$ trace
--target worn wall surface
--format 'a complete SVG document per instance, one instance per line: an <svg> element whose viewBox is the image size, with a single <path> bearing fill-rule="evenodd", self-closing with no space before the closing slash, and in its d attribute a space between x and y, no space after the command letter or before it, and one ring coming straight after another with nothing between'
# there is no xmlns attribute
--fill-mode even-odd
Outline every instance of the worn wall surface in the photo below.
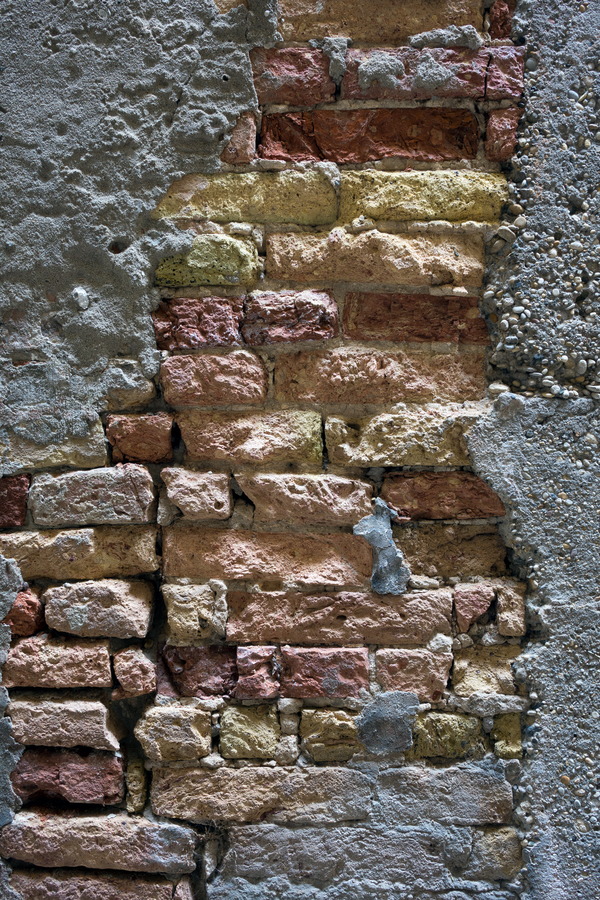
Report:
<svg viewBox="0 0 600 900"><path fill-rule="evenodd" d="M1 896L165 900L397 898L433 900L594 897L597 884L597 630L596 363L598 10L591 4L463 0L382 0L375 8L346 0L222 0L181 3L5 4L5 209L0 508L2 688L0 803Z"/></svg>

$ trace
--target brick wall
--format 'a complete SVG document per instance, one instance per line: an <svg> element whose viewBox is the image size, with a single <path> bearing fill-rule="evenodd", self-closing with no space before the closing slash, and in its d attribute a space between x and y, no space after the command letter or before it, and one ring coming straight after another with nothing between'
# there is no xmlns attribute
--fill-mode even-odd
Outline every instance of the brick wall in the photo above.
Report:
<svg viewBox="0 0 600 900"><path fill-rule="evenodd" d="M487 328L479 310L485 279L485 253L509 196L501 164L513 153L522 87L523 53L508 40L509 6L499 0L483 16L480 2L356 2L279 0L281 45L251 54L259 109L240 118L218 173L188 175L169 186L155 213L194 235L190 253L162 260L155 274L162 298L153 318L162 361L157 387L106 416L107 465L83 470L77 460L0 480L0 553L17 560L25 583L7 620L15 634L4 671L14 735L26 747L11 780L24 808L0 835L0 849L16 865L11 884L24 897L178 898L292 898L473 896L514 897L521 848L510 818L526 699L512 669L525 635L523 585L512 578L498 527L505 510L499 498L472 472L467 431L487 407ZM443 35L413 36L450 25L460 38Z"/></svg>

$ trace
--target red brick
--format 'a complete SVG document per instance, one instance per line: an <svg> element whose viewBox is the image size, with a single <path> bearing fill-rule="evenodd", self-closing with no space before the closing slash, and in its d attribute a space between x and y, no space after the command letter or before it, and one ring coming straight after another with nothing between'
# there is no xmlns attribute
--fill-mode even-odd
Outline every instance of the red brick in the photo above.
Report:
<svg viewBox="0 0 600 900"><path fill-rule="evenodd" d="M366 586L371 576L371 547L361 538L342 533L313 535L305 534L299 539L295 533L274 533L211 529L188 525L178 524L164 528L164 570L166 575L181 577L214 578L319 584Z"/></svg>
<svg viewBox="0 0 600 900"><path fill-rule="evenodd" d="M113 805L122 802L124 791L123 761L109 753L95 752L87 753L70 750L56 750L27 748L10 777L17 797L25 804L33 799L37 801L60 798L70 803Z"/></svg>
<svg viewBox="0 0 600 900"><path fill-rule="evenodd" d="M236 648L223 646L185 647L169 647L163 649L162 656L172 682L181 695L189 697L198 696L231 695L237 680L236 657Z"/></svg>
<svg viewBox="0 0 600 900"><path fill-rule="evenodd" d="M311 106L334 99L335 85L329 74L329 58L322 50L292 47L279 49L256 49L252 51L251 56L255 87L260 104L287 104L295 106Z"/></svg>
<svg viewBox="0 0 600 900"><path fill-rule="evenodd" d="M487 159L494 161L505 161L510 159L514 153L516 145L518 124L522 114L522 109L499 109L491 112L488 116L485 149Z"/></svg>
<svg viewBox="0 0 600 900"><path fill-rule="evenodd" d="M503 516L505 512L504 506L493 490L483 481L472 474L464 472L420 472L385 477L381 493L384 500L401 514L412 518L433 519L472 518L483 518L493 516Z"/></svg>
<svg viewBox="0 0 600 900"><path fill-rule="evenodd" d="M10 627L13 634L24 637L28 637L43 629L45 623L44 614L44 607L35 591L28 589L18 593L11 609L3 621L11 626Z"/></svg>
<svg viewBox="0 0 600 900"><path fill-rule="evenodd" d="M240 330L245 300L241 297L215 297L187 298L174 298L168 302L161 302L153 317L158 349L169 350L177 350L198 349L215 346L229 346L241 343Z"/></svg>
<svg viewBox="0 0 600 900"><path fill-rule="evenodd" d="M4 670L4 682L6 686L25 687L61 688L110 687L112 682L108 641L75 639L71 638L57 638L45 633L19 639L11 649Z"/></svg>
<svg viewBox="0 0 600 900"><path fill-rule="evenodd" d="M427 99L431 97L483 99L485 91L486 73L490 58L489 50L478 51L432 48L421 50L406 48L389 49L352 50L348 51L346 72L342 81L341 92L342 99L381 100L404 100ZM419 67L432 59L449 73L448 81L441 81L433 88L419 77ZM369 59L374 70L384 56L391 69L397 63L397 71L382 82L369 76Z"/></svg>
<svg viewBox="0 0 600 900"><path fill-rule="evenodd" d="M255 116L250 112L246 112L241 114L236 123L231 134L229 141L221 155L221 160L229 165L246 164L252 161L256 155L256 138L257 130Z"/></svg>
<svg viewBox="0 0 600 900"><path fill-rule="evenodd" d="M154 462L169 462L173 457L173 450L171 441L172 417L165 413L157 413L145 415L112 415L108 417L106 435L113 448L113 462L120 462L124 460Z"/></svg>
<svg viewBox="0 0 600 900"><path fill-rule="evenodd" d="M259 152L260 156L270 159L298 160L329 160L339 163L357 163L392 157L429 161L464 159L472 159L476 156L479 138L479 129L475 116L467 110L425 108L415 109L391 109L329 110L268 115L264 117Z"/></svg>
<svg viewBox="0 0 600 900"><path fill-rule="evenodd" d="M164 361L161 367L160 378L166 403L175 407L194 407L240 405L259 405L265 401L267 389L267 376L263 363L250 352L241 350L222 355L209 354L197 356L174 356Z"/></svg>
<svg viewBox="0 0 600 900"><path fill-rule="evenodd" d="M238 699L272 699L278 696L280 691L278 674L279 669L276 657L276 648L272 646L250 646L237 648L237 659L238 681L233 694Z"/></svg>
<svg viewBox="0 0 600 900"><path fill-rule="evenodd" d="M339 649L283 647L281 651L282 664L281 685L282 696L301 699L322 698L340 698L358 696L362 690L368 689L368 652L367 648Z"/></svg>
<svg viewBox="0 0 600 900"><path fill-rule="evenodd" d="M25 524L27 505L27 495L31 478L27 474L0 477L0 528L8 528L19 527Z"/></svg>
<svg viewBox="0 0 600 900"><path fill-rule="evenodd" d="M490 27L490 36L493 40L510 38L512 25L512 17L516 4L516 0L495 0L489 11Z"/></svg>
<svg viewBox="0 0 600 900"><path fill-rule="evenodd" d="M491 100L519 100L524 90L524 69L525 49L521 47L499 47L493 49L491 61L487 76L486 99Z"/></svg>
<svg viewBox="0 0 600 900"><path fill-rule="evenodd" d="M377 680L384 690L398 690L416 693L421 702L435 701L440 699L447 685L453 658L451 653L433 653L424 649L405 650L396 649L377 650L376 656Z"/></svg>
<svg viewBox="0 0 600 900"><path fill-rule="evenodd" d="M454 593L454 602L457 621L460 632L465 633L475 621L488 611L495 597L494 587L485 583L474 583L472 584L457 584Z"/></svg>
<svg viewBox="0 0 600 900"><path fill-rule="evenodd" d="M336 336L338 329L337 305L329 293L318 291L289 291L276 291L255 292L249 296L245 306L243 323L241 331L245 342L249 345L256 346L274 343L320 340L326 340Z"/></svg>
<svg viewBox="0 0 600 900"><path fill-rule="evenodd" d="M459 578L503 575L506 569L506 549L496 525L463 523L449 524L412 522L407 525L393 528L395 538L406 559L412 573L430 577Z"/></svg>

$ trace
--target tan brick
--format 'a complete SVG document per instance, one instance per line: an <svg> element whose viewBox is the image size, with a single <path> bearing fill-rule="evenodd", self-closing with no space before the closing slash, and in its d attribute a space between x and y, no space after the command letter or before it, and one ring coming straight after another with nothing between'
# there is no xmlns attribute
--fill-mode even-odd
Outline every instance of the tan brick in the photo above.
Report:
<svg viewBox="0 0 600 900"><path fill-rule="evenodd" d="M216 578L314 584L348 585L363 586L367 584L371 574L371 549L363 539L345 534L303 535L301 541L293 533L271 533L201 528L176 524L164 529L164 558L165 574L178 577Z"/></svg>
<svg viewBox="0 0 600 900"><path fill-rule="evenodd" d="M153 605L153 590L149 583L138 581L123 581L115 579L104 579L97 581L85 581L48 588L43 595L47 625L56 630L87 637L144 638L148 632Z"/></svg>
<svg viewBox="0 0 600 900"><path fill-rule="evenodd" d="M522 652L519 646L506 645L487 647L478 647L464 651L456 655L453 673L453 690L459 696L465 697L477 693L492 693L515 694L515 686L511 666L511 662Z"/></svg>
<svg viewBox="0 0 600 900"><path fill-rule="evenodd" d="M167 258L158 265L155 275L156 285L177 287L194 286L219 286L250 285L257 279L259 272L259 262L256 248L253 241L219 233L217 234L202 234L196 237L191 251L187 254Z"/></svg>
<svg viewBox="0 0 600 900"><path fill-rule="evenodd" d="M151 762L195 761L211 753L211 716L209 712L188 706L159 706L148 708L142 718L138 720L134 730L135 736L140 742L145 755Z"/></svg>
<svg viewBox="0 0 600 900"><path fill-rule="evenodd" d="M120 699L141 696L154 692L157 688L156 666L149 658L140 647L127 647L115 653L113 657L113 663L115 675L119 683L119 688L113 692L113 699Z"/></svg>
<svg viewBox="0 0 600 900"><path fill-rule="evenodd" d="M473 846L469 859L467 868L461 872L462 877L471 879L494 880L510 880L517 876L523 864L520 840L515 829L511 827L476 829L473 833Z"/></svg>
<svg viewBox="0 0 600 900"><path fill-rule="evenodd" d="M492 489L482 480L469 472L419 472L385 477L380 496L391 506L406 516L428 519L481 518L503 516L505 512L504 505Z"/></svg>
<svg viewBox="0 0 600 900"><path fill-rule="evenodd" d="M0 551L4 556L16 559L25 579L47 578L56 580L94 578L135 575L155 571L160 565L155 551L156 529L152 526L98 526L100 527L63 531L23 532L0 535Z"/></svg>
<svg viewBox="0 0 600 900"><path fill-rule="evenodd" d="M444 400L456 401L480 399L484 396L487 384L483 351L472 351L468 353L440 353L419 350L393 351L341 347L330 350L301 352L279 356L275 370L275 389L277 399L284 403L305 402L320 404L390 404L400 401L410 402Z"/></svg>
<svg viewBox="0 0 600 900"><path fill-rule="evenodd" d="M451 525L433 524L416 526L409 525L394 529L394 537L405 555L410 570L414 574L445 578L501 575L505 572L506 560L506 549L496 527L492 525Z"/></svg>
<svg viewBox="0 0 600 900"><path fill-rule="evenodd" d="M416 693L421 702L439 700L446 688L453 658L451 653L436 653L422 649L383 649L376 652L377 679L383 690L397 690Z"/></svg>
<svg viewBox="0 0 600 900"><path fill-rule="evenodd" d="M197 521L211 519L225 519L230 517L232 510L231 494L229 486L229 479L227 475L191 471L183 468L163 468L161 472L161 477L166 486L167 499L180 510L184 518Z"/></svg>
<svg viewBox="0 0 600 900"><path fill-rule="evenodd" d="M275 755L280 735L280 731L276 708L272 705L259 705L261 706L242 707L228 706L221 715L220 726L220 752L225 758L238 759L272 759Z"/></svg>
<svg viewBox="0 0 600 900"><path fill-rule="evenodd" d="M112 683L109 649L107 641L99 641L56 638L46 634L40 634L33 637L20 639L9 652L3 675L3 682L9 687L79 688L84 687L110 687Z"/></svg>
<svg viewBox="0 0 600 900"><path fill-rule="evenodd" d="M119 750L119 735L109 717L109 709L101 702L96 700L66 699L61 695L34 694L24 695L10 702L8 710L15 739L25 745L64 747L86 746L97 749L112 750Z"/></svg>
<svg viewBox="0 0 600 900"><path fill-rule="evenodd" d="M160 378L166 403L175 407L202 407L240 405L261 405L265 400L267 389L267 375L264 366L258 357L248 351L241 350L222 355L210 354L191 356L173 356L164 361L161 367Z"/></svg>
<svg viewBox="0 0 600 900"><path fill-rule="evenodd" d="M106 436L113 448L113 461L117 462L125 459L152 462L156 463L170 461L173 455L171 435L173 421L171 416L164 413L143 415L114 415L108 417Z"/></svg>
<svg viewBox="0 0 600 900"><path fill-rule="evenodd" d="M163 584L162 593L167 611L167 630L168 642L175 646L188 646L204 640L224 637L227 617L227 603L225 597L225 586L215 582L207 584L190 585L186 584Z"/></svg>
<svg viewBox="0 0 600 900"><path fill-rule="evenodd" d="M267 272L270 277L283 280L291 280L305 284L336 281L423 286L454 285L477 288L481 285L483 272L483 240L477 235L449 236L445 235L409 236L370 231L353 236L338 228L327 234L273 234L267 238Z"/></svg>
<svg viewBox="0 0 600 900"><path fill-rule="evenodd" d="M515 580L507 579L495 582L497 601L497 614L498 630L501 635L509 637L520 637L524 635L526 630L525 617L525 601L526 585Z"/></svg>
<svg viewBox="0 0 600 900"><path fill-rule="evenodd" d="M308 464L320 464L322 460L321 418L317 412L286 410L264 413L207 413L192 411L181 413L176 417L187 449L187 459L192 462L202 462L216 460L224 461L232 465L298 462Z"/></svg>
<svg viewBox="0 0 600 900"><path fill-rule="evenodd" d="M521 758L523 754L521 735L521 718L519 714L513 713L496 716L495 718L491 736L494 742L494 753L499 757L504 759Z"/></svg>
<svg viewBox="0 0 600 900"><path fill-rule="evenodd" d="M342 710L321 710L303 709L301 718L300 731L303 747L316 762L345 761L363 748L359 740L355 717Z"/></svg>
<svg viewBox="0 0 600 900"><path fill-rule="evenodd" d="M330 475L273 475L269 474L251 475L236 475L238 485L255 506L254 518L255 522L284 522L332 525L353 525L362 517L370 514L372 489L370 484L356 480Z"/></svg>

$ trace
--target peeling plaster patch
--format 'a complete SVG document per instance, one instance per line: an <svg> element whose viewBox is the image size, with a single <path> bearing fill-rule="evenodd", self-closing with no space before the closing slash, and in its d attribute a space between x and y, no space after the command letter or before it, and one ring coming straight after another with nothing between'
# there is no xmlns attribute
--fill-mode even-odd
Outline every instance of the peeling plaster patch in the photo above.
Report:
<svg viewBox="0 0 600 900"><path fill-rule="evenodd" d="M330 37L318 40L309 40L309 46L322 50L328 56L330 61L329 68L329 74L336 85L340 84L345 73L346 69L346 50L350 43L348 39L341 37Z"/></svg>
<svg viewBox="0 0 600 900"><path fill-rule="evenodd" d="M372 590L380 594L403 594L407 589L411 574L404 561L403 553L394 543L391 521L397 518L396 514L381 498L375 498L374 503L375 511L372 515L364 517L353 527L353 533L358 536L364 537L373 548L373 569L371 581Z"/></svg>
<svg viewBox="0 0 600 900"><path fill-rule="evenodd" d="M396 89L400 80L406 73L405 67L402 61L397 55L383 51L372 51L360 64L357 72L360 89L364 91L368 90L374 82L378 82L382 89L392 90Z"/></svg>
<svg viewBox="0 0 600 900"><path fill-rule="evenodd" d="M409 42L411 46L420 49L424 47L466 48L476 50L482 46L484 42L477 30L471 25L459 26L452 25L444 29L436 29L418 34L410 38Z"/></svg>
<svg viewBox="0 0 600 900"><path fill-rule="evenodd" d="M411 692L391 691L379 694L371 703L367 704L357 719L359 739L371 753L379 755L388 755L402 752L411 747L413 742L412 731L419 705L418 697Z"/></svg>

